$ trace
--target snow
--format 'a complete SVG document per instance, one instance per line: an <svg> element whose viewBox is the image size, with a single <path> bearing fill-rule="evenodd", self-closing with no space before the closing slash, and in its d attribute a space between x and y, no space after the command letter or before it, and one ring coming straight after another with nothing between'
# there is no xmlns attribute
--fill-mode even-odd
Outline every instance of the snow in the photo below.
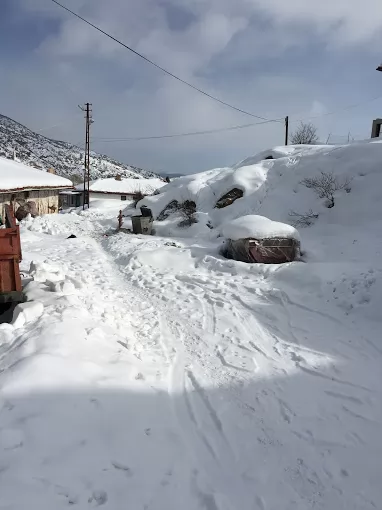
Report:
<svg viewBox="0 0 382 510"><path fill-rule="evenodd" d="M147 195L151 195L158 189L164 186L166 183L159 179L144 179L122 178L118 180L114 178L110 178L106 179L99 179L90 183L89 188L91 192L124 194L128 195L140 193ZM76 186L76 189L81 190L83 189L83 184Z"/></svg>
<svg viewBox="0 0 382 510"><path fill-rule="evenodd" d="M255 215L246 215L231 221L223 225L221 230L223 235L228 239L235 240L250 238L260 239L271 238L289 238L299 241L300 237L296 229L290 225L270 220L266 217Z"/></svg>
<svg viewBox="0 0 382 510"><path fill-rule="evenodd" d="M80 213L52 215L23 222L21 230L28 307L16 310L13 324L0 324L0 507L17 509L118 508L162 510L281 510L374 510L380 507L382 460L382 387L381 383L382 217L380 205L382 144L366 143L346 148L288 148L289 155L243 167L215 170L179 179L181 190L170 184L146 203L166 202L169 197L195 197L204 210L198 213L199 223L184 231L183 237L137 236L114 232L117 214L106 202ZM301 212L310 207L320 214L313 226L300 229L305 261L281 265L246 264L224 259L219 253L221 229L227 221L258 212L273 220L287 222L291 207ZM325 168L353 179L351 192L337 191L334 208L328 209L314 191L299 184L304 176L313 176ZM217 199L239 178L245 187L244 197L225 209L213 209ZM207 220L214 221L215 229L201 228ZM166 229L181 233L169 220Z"/></svg>
<svg viewBox="0 0 382 510"><path fill-rule="evenodd" d="M341 146L290 146L269 151L253 156L230 168L222 168L182 177L162 188L159 195L144 198L138 205L144 204L151 208L155 217L173 200L180 202L192 199L197 205L197 210L204 215L203 225L205 234L208 238L211 232L207 227L207 223L218 229L222 224L243 216L253 214L265 216L272 220L288 224L293 222L292 212L303 214L313 208L313 213L320 215L313 230L321 224L336 224L338 228L352 228L353 223L363 224L367 217L372 223L379 222L377 204L380 194L380 169L376 162L382 155L382 143L373 141ZM352 192L348 194L343 190L335 193L338 206L328 210L324 199L319 199L312 190L305 187L301 182L305 178L320 175L321 170L331 173L340 180L350 177ZM244 196L234 202L231 206L221 209L215 208L216 202L234 187L244 191ZM156 229L161 233L168 234L187 235L187 231L178 231L174 228L179 221L178 217L170 218L163 222L157 222ZM366 203L353 197L360 195L363 197L368 193ZM270 154L276 155L274 160L260 160ZM302 232L302 243L306 233Z"/></svg>
<svg viewBox="0 0 382 510"><path fill-rule="evenodd" d="M73 177L80 178L83 174L83 165L85 153L84 148L60 141L50 139L40 134L34 132L17 122L0 114L0 154L8 158L13 158L15 153L17 158L23 163L40 168L44 171L54 168L57 174L72 179ZM118 174L124 177L139 178L154 178L158 177L155 173L119 162L105 155L90 151L90 173L92 179L111 177Z"/></svg>
<svg viewBox="0 0 382 510"><path fill-rule="evenodd" d="M62 177L46 172L32 168L22 163L4 158L0 157L0 192L5 192L22 189L29 190L44 188L45 189L72 188L72 182Z"/></svg>

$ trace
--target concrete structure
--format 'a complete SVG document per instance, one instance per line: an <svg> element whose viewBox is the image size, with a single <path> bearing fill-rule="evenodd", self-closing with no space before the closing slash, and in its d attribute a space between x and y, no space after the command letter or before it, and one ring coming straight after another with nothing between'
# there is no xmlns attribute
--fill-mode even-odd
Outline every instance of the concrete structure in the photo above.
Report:
<svg viewBox="0 0 382 510"><path fill-rule="evenodd" d="M378 118L374 120L373 119L372 129L371 138L379 138L381 133L382 119Z"/></svg>
<svg viewBox="0 0 382 510"><path fill-rule="evenodd" d="M20 219L17 212L22 207L26 214L31 211L33 215L39 215L59 212L59 191L65 189L69 189L73 187L72 183L67 179L58 176L44 171L35 169L22 163L4 158L0 158L0 217L4 218L5 214L4 207L7 203L11 205L18 219Z"/></svg>
<svg viewBox="0 0 382 510"><path fill-rule="evenodd" d="M59 208L62 209L75 208L82 207L84 202L84 195L83 191L73 190L65 190L59 192Z"/></svg>

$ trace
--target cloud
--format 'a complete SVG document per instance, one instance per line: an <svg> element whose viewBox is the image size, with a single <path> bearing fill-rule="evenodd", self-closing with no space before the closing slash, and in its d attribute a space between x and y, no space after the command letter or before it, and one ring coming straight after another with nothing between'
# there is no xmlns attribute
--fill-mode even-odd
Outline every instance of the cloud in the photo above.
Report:
<svg viewBox="0 0 382 510"><path fill-rule="evenodd" d="M322 0L319 5L302 0L110 0L61 0L66 5L166 68L201 88L239 107L268 118L296 114L296 118L323 113L374 95L381 86L376 77L372 80L365 70L374 71L375 46L372 42L382 25L380 1ZM257 121L214 102L170 78L47 0L14 0L18 6L19 16L32 30L36 19L47 26L46 34L42 34L36 50L25 47L24 56L1 70L0 94L8 99L1 111L38 130L61 124L43 133L75 142L83 137L83 121L76 104L88 101L93 102L95 122L92 128L94 137L142 136L218 128ZM107 143L94 141L94 148L138 166L186 171L228 164L283 140L283 123L201 137L130 143ZM350 122L358 122L357 131L368 131L368 116L374 115L371 108L362 118L358 115L334 125L331 117L316 121L324 135L331 129L348 132ZM360 75L354 88L349 84ZM15 29L14 37L23 38Z"/></svg>

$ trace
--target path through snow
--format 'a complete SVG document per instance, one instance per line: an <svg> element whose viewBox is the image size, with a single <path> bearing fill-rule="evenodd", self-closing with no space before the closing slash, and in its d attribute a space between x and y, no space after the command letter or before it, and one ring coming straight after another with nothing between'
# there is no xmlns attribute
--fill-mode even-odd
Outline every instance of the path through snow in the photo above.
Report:
<svg viewBox="0 0 382 510"><path fill-rule="evenodd" d="M29 285L28 296L44 303L43 316L19 327L1 325L0 398L0 508L66 508L68 504L85 509L93 507L157 510L179 509L236 510L376 509L382 499L379 484L381 469L381 354L374 337L361 335L359 327L313 294L297 292L285 283L295 267L247 266L222 259L197 246L172 246L166 240L122 235L92 239L84 237L68 240L63 237L24 232L25 266L34 260L34 281ZM306 265L297 265L302 284Z"/></svg>

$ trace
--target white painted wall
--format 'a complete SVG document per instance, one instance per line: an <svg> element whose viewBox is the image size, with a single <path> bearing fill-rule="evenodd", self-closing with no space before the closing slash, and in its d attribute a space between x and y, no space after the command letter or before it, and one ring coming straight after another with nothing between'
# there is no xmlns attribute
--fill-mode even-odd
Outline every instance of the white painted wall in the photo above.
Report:
<svg viewBox="0 0 382 510"><path fill-rule="evenodd" d="M90 200L112 200L116 202L120 202L123 206L123 204L131 202L133 199L133 195L126 195L126 201L122 201L121 199L121 195L107 194L102 193L90 192Z"/></svg>

